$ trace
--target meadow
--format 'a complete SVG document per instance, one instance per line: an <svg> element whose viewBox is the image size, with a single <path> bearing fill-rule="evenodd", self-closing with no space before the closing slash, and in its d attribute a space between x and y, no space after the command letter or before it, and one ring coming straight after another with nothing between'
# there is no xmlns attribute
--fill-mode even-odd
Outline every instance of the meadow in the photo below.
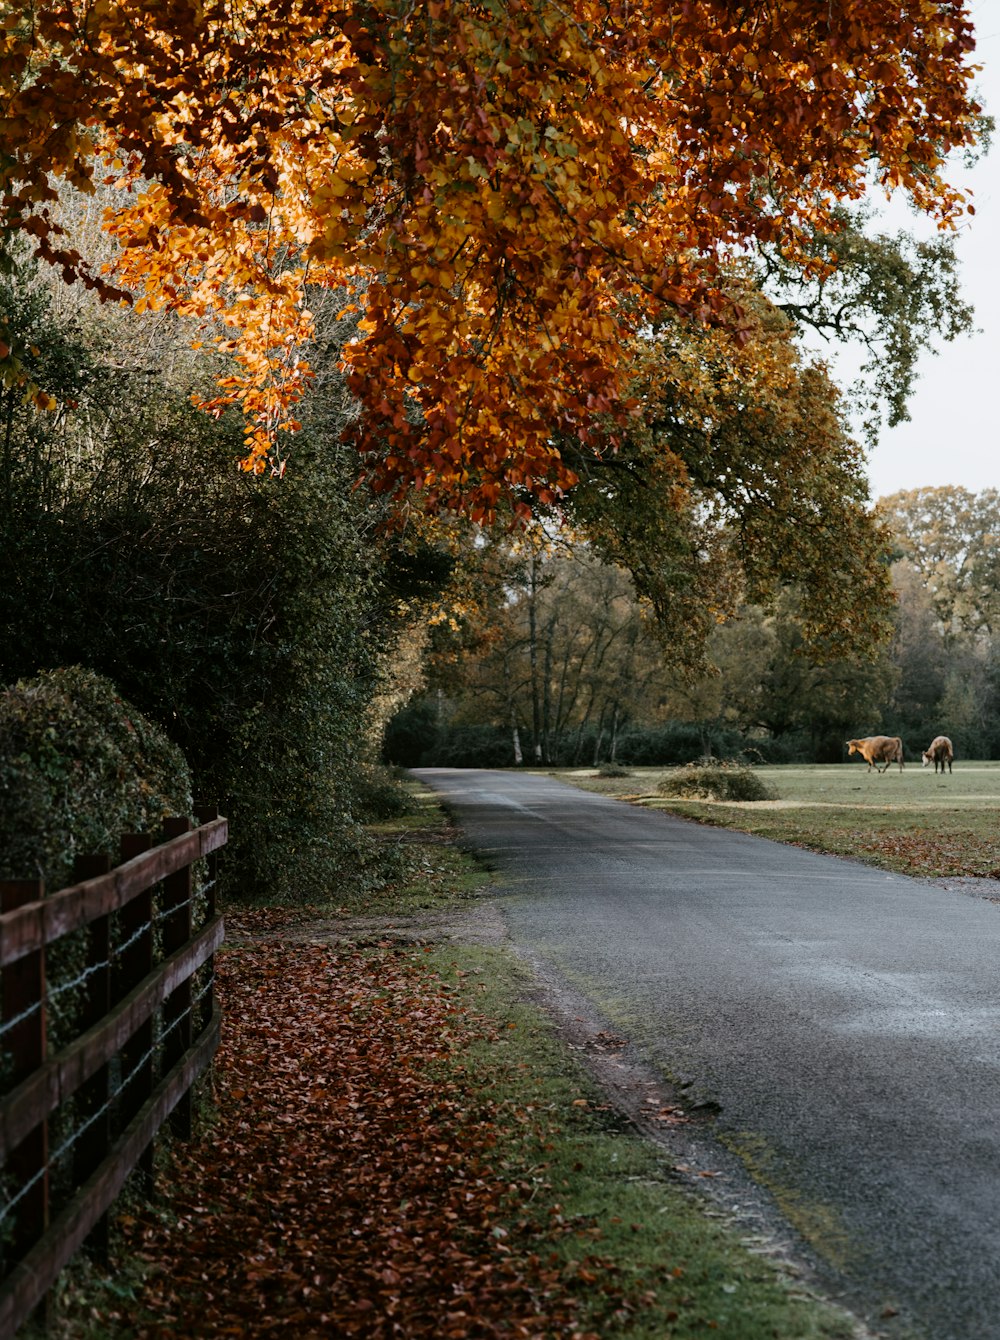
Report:
<svg viewBox="0 0 1000 1340"><path fill-rule="evenodd" d="M772 789L774 800L738 803L680 799L658 795L657 784L669 770L665 768L633 768L626 777L600 777L595 770L560 770L551 774L574 785L689 818L820 851L849 856L886 869L927 877L996 877L1000 896L1000 762L960 761L951 774L940 774L911 763L882 774L870 773L863 761L837 764L760 766L753 771Z"/></svg>

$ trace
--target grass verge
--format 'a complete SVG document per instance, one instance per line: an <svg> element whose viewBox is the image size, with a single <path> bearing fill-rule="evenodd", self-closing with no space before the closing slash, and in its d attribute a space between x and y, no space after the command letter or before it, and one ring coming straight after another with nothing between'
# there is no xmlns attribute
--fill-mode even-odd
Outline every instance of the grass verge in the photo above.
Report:
<svg viewBox="0 0 1000 1340"><path fill-rule="evenodd" d="M494 1026L493 1041L472 1046L463 1060L472 1090L484 1096L500 1136L493 1159L511 1188L507 1225L514 1238L527 1222L549 1225L549 1252L582 1306L581 1323L601 1336L643 1340L718 1335L740 1340L852 1337L854 1321L804 1290L796 1280L710 1215L709 1207L674 1179L668 1157L656 1145L637 1136L618 1116L554 1032L550 1021L526 1000L531 984L520 964L505 949L454 947L436 950L432 959L443 974L461 981L465 994Z"/></svg>

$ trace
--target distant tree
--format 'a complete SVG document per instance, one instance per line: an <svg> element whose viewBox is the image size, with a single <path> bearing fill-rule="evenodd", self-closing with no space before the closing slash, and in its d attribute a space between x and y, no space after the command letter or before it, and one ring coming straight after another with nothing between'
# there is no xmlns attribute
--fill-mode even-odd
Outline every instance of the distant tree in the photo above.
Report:
<svg viewBox="0 0 1000 1340"><path fill-rule="evenodd" d="M1000 634L1000 491L990 488L977 494L957 485L901 491L880 500L878 510L891 529L902 555L911 563L927 588L944 637L949 642L962 635L982 633L991 637Z"/></svg>
<svg viewBox="0 0 1000 1340"><path fill-rule="evenodd" d="M797 735L806 740L812 757L821 762L841 761L845 739L861 734L875 733L883 722L896 674L884 645L876 656L842 654L838 645L826 645L824 659L817 659L804 642L789 595L773 618L774 647L771 657L764 670L759 724L777 739Z"/></svg>
<svg viewBox="0 0 1000 1340"><path fill-rule="evenodd" d="M889 705L894 734L900 734L906 739L928 736L923 745L945 728L933 729L934 722L940 720L940 706L946 687L950 662L947 642L939 620L933 593L918 570L909 559L901 559L892 566L894 588L898 597L891 654L898 676Z"/></svg>
<svg viewBox="0 0 1000 1340"><path fill-rule="evenodd" d="M622 729L647 708L655 680L662 675L663 657L648 617L625 572L598 561L586 545L547 545L540 532L517 544L500 600L494 604L478 638L468 639L461 650L448 643L430 660L429 690L448 699L450 724L486 722L509 730L513 749L525 762L586 761L614 758Z"/></svg>

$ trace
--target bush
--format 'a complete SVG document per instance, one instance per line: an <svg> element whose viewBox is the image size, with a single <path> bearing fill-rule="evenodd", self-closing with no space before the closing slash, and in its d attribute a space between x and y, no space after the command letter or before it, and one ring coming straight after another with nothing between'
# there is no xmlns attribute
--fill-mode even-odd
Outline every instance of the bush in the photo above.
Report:
<svg viewBox="0 0 1000 1340"><path fill-rule="evenodd" d="M47 672L0 693L0 878L43 878L51 892L71 882L74 860L78 854L107 853L115 860L123 832L157 833L165 816L191 814L191 776L181 751L119 695L113 683L88 669L73 667Z"/></svg>
<svg viewBox="0 0 1000 1340"><path fill-rule="evenodd" d="M398 775L390 768L373 767L360 769L354 785L357 815L363 820L381 821L402 817L410 811L410 801Z"/></svg>
<svg viewBox="0 0 1000 1340"><path fill-rule="evenodd" d="M707 757L674 770L661 780L657 788L660 794L668 796L729 801L759 801L776 799L776 794L750 767L740 762L714 759Z"/></svg>
<svg viewBox="0 0 1000 1340"><path fill-rule="evenodd" d="M600 765L597 771L599 777L612 779L617 778L626 778L632 775L628 769L617 763L609 762Z"/></svg>
<svg viewBox="0 0 1000 1340"><path fill-rule="evenodd" d="M161 376L134 355L127 329L110 328L103 313L84 309L85 320L68 322L46 309L43 289L30 278L0 276L0 309L18 323L18 338L48 360L30 372L65 406L59 416L39 415L12 391L7 399L5 474L0 521L0 628L0 685L77 661L106 676L184 751L198 802L217 804L230 819L230 840L221 871L220 896L315 900L383 882L384 847L364 833L363 769L375 754L375 705L406 600L439 580L450 562L446 553L400 553L403 541L380 530L387 504L356 486L356 457L340 440L352 410L336 368L336 340L309 359L320 377L295 440L293 466L282 479L254 476L233 468L245 449L238 414L215 420L191 406L191 392L201 390L178 342L162 349Z"/></svg>
<svg viewBox="0 0 1000 1340"><path fill-rule="evenodd" d="M441 733L429 758L424 758L424 765L450 767L495 768L510 767L514 765L513 745L510 731L506 728L491 726L457 726Z"/></svg>

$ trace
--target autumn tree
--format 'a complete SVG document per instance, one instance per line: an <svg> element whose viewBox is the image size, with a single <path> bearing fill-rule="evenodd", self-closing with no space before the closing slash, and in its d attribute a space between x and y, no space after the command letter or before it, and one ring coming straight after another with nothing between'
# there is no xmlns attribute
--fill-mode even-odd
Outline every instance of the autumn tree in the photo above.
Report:
<svg viewBox="0 0 1000 1340"><path fill-rule="evenodd" d="M839 395L823 369L801 360L787 318L764 299L747 297L747 341L739 350L719 332L693 333L687 323L668 322L638 351L634 389L643 409L613 458L597 459L565 446L581 477L563 506L604 557L628 567L668 633L673 659L681 661L689 650L696 657L714 623L733 614L741 605L766 603L785 585L797 588L796 607L808 641L849 637L860 618L875 632L890 608L886 563L888 532L872 520L862 452L845 433Z"/></svg>
<svg viewBox="0 0 1000 1340"><path fill-rule="evenodd" d="M962 632L995 636L1000 633L1000 492L990 488L977 494L957 485L901 491L880 500L880 511L892 530L902 555L918 572L932 598L935 614L946 639Z"/></svg>
<svg viewBox="0 0 1000 1340"><path fill-rule="evenodd" d="M246 460L256 468L277 457L311 375L309 286L332 292L361 319L342 356L361 409L354 436L378 487L489 518L505 496L518 511L555 502L579 477L560 444L571 441L598 457L612 454L640 408L630 392L634 339L664 317L742 332L744 308L730 281L733 255L766 246L804 274L825 274L835 257L815 239L839 233L841 202L859 199L870 184L907 191L917 206L949 224L964 206L943 175L948 151L974 140L978 107L971 95L973 34L966 4L925 0L788 0L784 3L552 0L435 0L419 7L396 0L249 0L50 2L3 5L0 81L5 153L0 173L3 227L29 235L42 259L107 294L129 293L138 308L165 307L205 325L205 342L231 351L237 361L209 405L239 404L247 420ZM122 191L105 224L123 248L114 274L100 274L59 225L54 204L69 187L86 193L107 178ZM17 341L6 341L8 376L22 375Z"/></svg>

